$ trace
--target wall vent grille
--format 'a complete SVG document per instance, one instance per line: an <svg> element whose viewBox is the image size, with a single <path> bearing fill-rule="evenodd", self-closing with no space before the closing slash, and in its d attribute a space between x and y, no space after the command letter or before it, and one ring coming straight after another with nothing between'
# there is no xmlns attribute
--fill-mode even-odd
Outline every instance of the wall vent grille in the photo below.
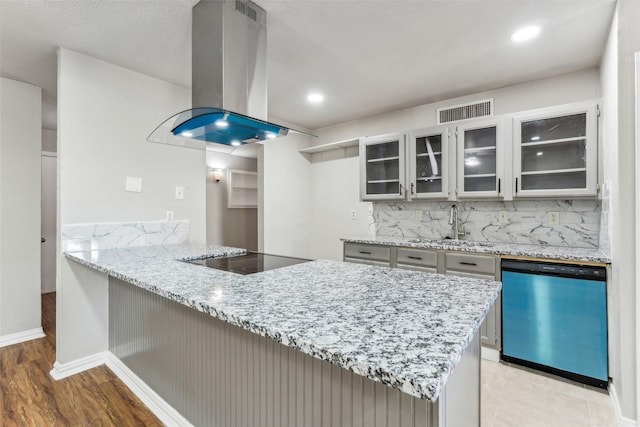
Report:
<svg viewBox="0 0 640 427"><path fill-rule="evenodd" d="M437 123L442 124L472 119L482 117L493 116L493 99L487 99L489 100L484 100L466 104L458 105L437 109Z"/></svg>

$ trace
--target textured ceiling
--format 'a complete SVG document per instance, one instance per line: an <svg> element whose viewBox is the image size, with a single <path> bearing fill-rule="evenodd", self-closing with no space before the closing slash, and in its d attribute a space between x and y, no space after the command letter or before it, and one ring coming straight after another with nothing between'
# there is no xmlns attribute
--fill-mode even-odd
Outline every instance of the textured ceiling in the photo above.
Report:
<svg viewBox="0 0 640 427"><path fill-rule="evenodd" d="M399 1L257 0L268 12L268 108L271 116L311 129L366 116L595 66L602 54L615 4L614 0L496 1ZM41 1L37 0L1 0L0 5L0 72L2 76L24 81L43 87L46 104L54 109L56 93L56 47L61 46L184 86L190 87L191 9L197 0L98 1L80 0ZM517 46L509 40L514 29L530 24L542 25L543 31L537 39ZM325 103L311 107L304 99L310 89L324 91Z"/></svg>

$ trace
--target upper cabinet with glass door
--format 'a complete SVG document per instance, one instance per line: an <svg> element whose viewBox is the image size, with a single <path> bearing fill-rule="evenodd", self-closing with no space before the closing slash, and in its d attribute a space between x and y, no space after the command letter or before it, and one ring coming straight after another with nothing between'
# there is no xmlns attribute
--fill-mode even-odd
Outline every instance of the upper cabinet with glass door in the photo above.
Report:
<svg viewBox="0 0 640 427"><path fill-rule="evenodd" d="M597 104L589 103L542 109L515 115L513 124L514 142L514 159L515 197L560 196L595 196L597 192Z"/></svg>
<svg viewBox="0 0 640 427"><path fill-rule="evenodd" d="M409 153L410 199L447 198L449 194L448 185L448 128L443 126L415 131L409 134Z"/></svg>
<svg viewBox="0 0 640 427"><path fill-rule="evenodd" d="M501 119L494 119L490 121L474 122L458 125L456 130L457 164L457 198L497 198L502 196L503 151L502 140L503 125Z"/></svg>
<svg viewBox="0 0 640 427"><path fill-rule="evenodd" d="M390 134L379 136L362 138L360 143L361 175L361 200L388 200L405 198L405 134Z"/></svg>

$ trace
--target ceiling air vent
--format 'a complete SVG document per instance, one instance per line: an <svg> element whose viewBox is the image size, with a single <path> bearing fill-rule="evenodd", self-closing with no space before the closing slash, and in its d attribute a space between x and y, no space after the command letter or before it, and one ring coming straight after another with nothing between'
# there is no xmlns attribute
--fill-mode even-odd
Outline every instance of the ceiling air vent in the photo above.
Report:
<svg viewBox="0 0 640 427"><path fill-rule="evenodd" d="M459 105L442 108L437 109L437 123L441 124L465 120L489 116L493 116L493 99L489 99L466 104Z"/></svg>
<svg viewBox="0 0 640 427"><path fill-rule="evenodd" d="M244 1L240 0L236 0L235 4L236 6L236 10L240 12L248 17L254 21L257 21L257 14L256 10L252 8Z"/></svg>

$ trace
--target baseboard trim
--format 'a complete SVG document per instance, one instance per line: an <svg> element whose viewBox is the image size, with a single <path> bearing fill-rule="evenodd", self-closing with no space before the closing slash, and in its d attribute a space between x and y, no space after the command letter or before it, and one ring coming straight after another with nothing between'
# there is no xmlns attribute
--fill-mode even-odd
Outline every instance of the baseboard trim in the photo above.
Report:
<svg viewBox="0 0 640 427"><path fill-rule="evenodd" d="M481 346L481 358L485 360L492 361L492 362L499 363L500 359L500 352L497 350L483 346L482 348Z"/></svg>
<svg viewBox="0 0 640 427"><path fill-rule="evenodd" d="M106 352L106 364L141 401L159 418L161 422L168 426L185 427L193 427L193 425L152 389L130 369L116 356L110 352Z"/></svg>
<svg viewBox="0 0 640 427"><path fill-rule="evenodd" d="M3 347L16 344L27 341L44 337L46 336L41 326L40 328L36 328L20 332L6 335L0 337L0 347Z"/></svg>
<svg viewBox="0 0 640 427"><path fill-rule="evenodd" d="M609 394L611 399L615 414L618 427L637 427L637 423L633 420L623 416L621 410L620 404L618 398L614 385L610 383L609 390Z"/></svg>
<svg viewBox="0 0 640 427"><path fill-rule="evenodd" d="M50 376L55 380L60 380L65 378L101 365L105 364L106 360L106 352L101 352L70 362L63 364L57 361L54 364L53 368L50 372Z"/></svg>

